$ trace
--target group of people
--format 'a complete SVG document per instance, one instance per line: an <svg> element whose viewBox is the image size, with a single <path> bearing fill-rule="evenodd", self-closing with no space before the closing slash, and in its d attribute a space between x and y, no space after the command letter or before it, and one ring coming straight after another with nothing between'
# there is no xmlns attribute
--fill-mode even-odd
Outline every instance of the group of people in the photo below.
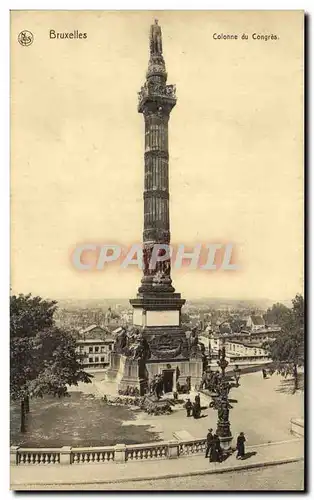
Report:
<svg viewBox="0 0 314 500"><path fill-rule="evenodd" d="M200 390L204 388L214 392L217 392L222 380L222 374L218 371L219 370L215 371L208 370L203 372L200 386ZM241 374L240 370L236 364L233 374L236 384L236 386L239 386L240 372Z"/></svg>
<svg viewBox="0 0 314 500"><path fill-rule="evenodd" d="M221 462L223 458L223 451L220 444L220 439L216 432L213 435L213 429L208 429L208 433L206 439L206 449L205 458L209 458L209 462ZM236 458L239 459L244 459L245 455L245 445L246 439L243 432L240 432L237 438L236 449L237 453Z"/></svg>
<svg viewBox="0 0 314 500"><path fill-rule="evenodd" d="M195 396L195 400L193 404L190 399L189 397L185 403L186 415L188 417L194 416L192 417L196 419L201 417L201 408L200 395L199 393Z"/></svg>
<svg viewBox="0 0 314 500"><path fill-rule="evenodd" d="M222 460L222 450L219 437L217 433L213 434L213 429L208 429L208 432L206 440L206 449L205 458L209 457L209 461L212 462L221 462Z"/></svg>

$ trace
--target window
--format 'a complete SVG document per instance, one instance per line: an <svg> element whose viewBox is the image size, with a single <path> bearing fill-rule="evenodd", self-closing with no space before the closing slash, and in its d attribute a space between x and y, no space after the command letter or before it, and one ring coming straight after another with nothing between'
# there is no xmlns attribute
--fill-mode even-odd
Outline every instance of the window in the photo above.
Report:
<svg viewBox="0 0 314 500"><path fill-rule="evenodd" d="M96 363L99 362L99 358L97 357L95 357L95 361Z"/></svg>
<svg viewBox="0 0 314 500"><path fill-rule="evenodd" d="M101 357L101 362L105 362L105 358L103 357Z"/></svg>
<svg viewBox="0 0 314 500"><path fill-rule="evenodd" d="M112 345L111 344L107 347L109 347L109 351L113 350L112 349Z"/></svg>
<svg viewBox="0 0 314 500"><path fill-rule="evenodd" d="M92 353L93 351L93 347L89 347L89 353Z"/></svg>
<svg viewBox="0 0 314 500"><path fill-rule="evenodd" d="M91 357L89 357L89 363L93 363L93 358Z"/></svg>
<svg viewBox="0 0 314 500"><path fill-rule="evenodd" d="M95 348L95 352L98 353L99 352L99 348L97 345Z"/></svg>
<svg viewBox="0 0 314 500"><path fill-rule="evenodd" d="M101 346L101 353L105 352L104 351L104 346Z"/></svg>

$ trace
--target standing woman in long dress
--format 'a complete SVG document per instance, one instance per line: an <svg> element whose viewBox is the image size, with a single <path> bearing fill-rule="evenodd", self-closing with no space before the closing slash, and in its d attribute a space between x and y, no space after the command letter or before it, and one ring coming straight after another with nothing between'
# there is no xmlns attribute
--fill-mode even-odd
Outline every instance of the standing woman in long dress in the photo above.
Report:
<svg viewBox="0 0 314 500"><path fill-rule="evenodd" d="M237 444L236 446L237 450L237 454L236 458L239 459L243 459L243 458L245 454L245 445L246 439L243 432L240 432L240 433L237 439Z"/></svg>
<svg viewBox="0 0 314 500"><path fill-rule="evenodd" d="M219 462L220 460L220 441L218 435L215 433L211 442L210 449L209 461L212 462Z"/></svg>

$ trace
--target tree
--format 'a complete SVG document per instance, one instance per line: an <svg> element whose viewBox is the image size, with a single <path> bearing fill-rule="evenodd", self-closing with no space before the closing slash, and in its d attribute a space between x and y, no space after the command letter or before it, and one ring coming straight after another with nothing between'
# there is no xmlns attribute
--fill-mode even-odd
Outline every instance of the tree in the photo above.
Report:
<svg viewBox="0 0 314 500"><path fill-rule="evenodd" d="M286 378L289 374L293 376L294 384L294 391L298 390L298 367L303 366L304 364L304 300L302 295L297 295L292 301L292 309L288 309L288 312L285 312L284 318L282 321L282 330L275 340L267 344L270 356L275 363L275 370Z"/></svg>
<svg viewBox="0 0 314 500"><path fill-rule="evenodd" d="M287 318L289 315L289 308L284 305L280 303L275 303L272 307L267 309L265 316L264 314L264 319L267 325L271 325L272 324L282 326L285 322Z"/></svg>
<svg viewBox="0 0 314 500"><path fill-rule="evenodd" d="M246 324L245 320L243 320L236 318L230 318L229 323L233 334L234 333L240 333L245 326Z"/></svg>
<svg viewBox="0 0 314 500"><path fill-rule="evenodd" d="M22 337L31 337L41 330L51 326L54 324L53 316L57 308L57 301L47 301L38 296L33 297L31 294L21 294L17 296L14 295L10 297L10 332L11 338Z"/></svg>
<svg viewBox="0 0 314 500"><path fill-rule="evenodd" d="M46 301L39 297L32 297L31 294L25 295L21 294L17 296L14 295L10 297L10 391L12 399L20 401L21 409L21 432L25 432L25 415L29 410L29 395L28 382L37 375L34 365L34 355L36 348L34 340L38 332L42 329L49 327L53 324L53 315L56 309L56 301Z"/></svg>
<svg viewBox="0 0 314 500"><path fill-rule="evenodd" d="M26 295L22 294L18 296L11 296L10 303L10 393L13 400L20 401L21 409L21 433L26 431L25 416L29 411L29 398L49 394L61 396L66 394L68 385L77 385L78 381L90 382L91 376L81 370L80 358L76 351L76 341L74 336L69 332L59 329L55 326L53 316L57 306L56 301L47 301L39 297L34 297L30 294Z"/></svg>
<svg viewBox="0 0 314 500"><path fill-rule="evenodd" d="M29 388L33 397L42 397L46 394L60 397L67 395L67 386L72 385L78 385L78 382L90 383L92 376L83 370L80 363L81 357L76 351L76 339L73 334L64 330L55 327L51 327L40 332L35 339L38 346L37 363L37 369L36 367L37 376L30 381Z"/></svg>

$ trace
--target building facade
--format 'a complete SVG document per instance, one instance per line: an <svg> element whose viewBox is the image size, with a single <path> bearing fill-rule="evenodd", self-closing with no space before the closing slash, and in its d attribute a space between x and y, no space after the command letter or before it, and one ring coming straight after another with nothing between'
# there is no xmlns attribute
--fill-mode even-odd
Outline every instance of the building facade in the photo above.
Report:
<svg viewBox="0 0 314 500"><path fill-rule="evenodd" d="M77 352L82 356L81 363L84 368L96 369L105 368L110 364L110 354L112 351L114 342L114 338L104 329L96 325L91 325L91 326L81 331L77 340Z"/></svg>
<svg viewBox="0 0 314 500"><path fill-rule="evenodd" d="M265 328L265 321L263 317L262 316L254 315L250 315L248 319L246 325L251 331L257 331Z"/></svg>

